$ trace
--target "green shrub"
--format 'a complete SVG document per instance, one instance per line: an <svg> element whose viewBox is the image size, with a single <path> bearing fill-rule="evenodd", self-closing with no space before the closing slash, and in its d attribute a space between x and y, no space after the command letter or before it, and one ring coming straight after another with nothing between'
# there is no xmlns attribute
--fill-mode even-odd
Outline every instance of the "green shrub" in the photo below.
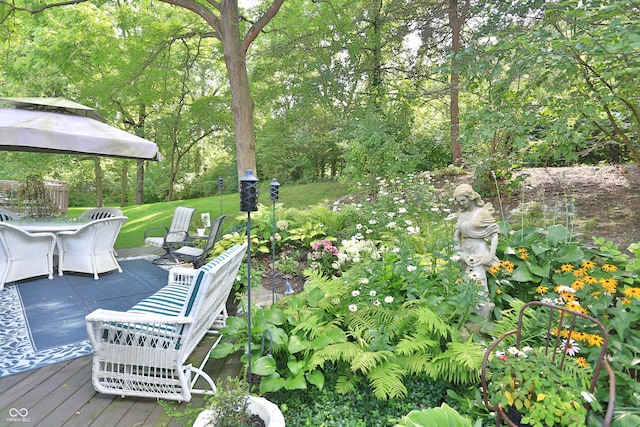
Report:
<svg viewBox="0 0 640 427"><path fill-rule="evenodd" d="M338 394L333 391L337 377L336 373L327 372L327 387L320 391L314 389L290 391L284 390L268 394L268 399L279 405L285 418L286 426L291 427L305 426L324 427L387 427L396 419L413 410L420 409L426 406L437 406L447 399L447 390L454 386L444 381L435 381L424 378L415 377L407 381L408 395L402 398L384 401L375 398L371 389L366 383L359 383L354 393Z"/></svg>

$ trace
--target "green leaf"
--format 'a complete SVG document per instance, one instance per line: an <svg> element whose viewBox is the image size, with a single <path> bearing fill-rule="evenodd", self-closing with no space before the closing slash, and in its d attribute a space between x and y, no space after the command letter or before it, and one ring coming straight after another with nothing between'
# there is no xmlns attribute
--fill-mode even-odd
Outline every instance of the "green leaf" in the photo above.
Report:
<svg viewBox="0 0 640 427"><path fill-rule="evenodd" d="M306 374L306 379L310 384L314 385L320 390L322 390L324 385L325 379L324 374L319 370L315 370Z"/></svg>
<svg viewBox="0 0 640 427"><path fill-rule="evenodd" d="M511 276L511 280L519 282L527 282L534 281L534 277L531 272L527 266L523 264L517 267L514 271Z"/></svg>
<svg viewBox="0 0 640 427"><path fill-rule="evenodd" d="M301 372L294 377L290 377L286 378L284 385L287 390L303 389L307 389L307 385L304 374L305 373Z"/></svg>
<svg viewBox="0 0 640 427"><path fill-rule="evenodd" d="M533 264L531 266L531 272L537 276L548 278L550 277L551 269L551 265L550 261L546 260L542 266L540 266Z"/></svg>
<svg viewBox="0 0 640 427"><path fill-rule="evenodd" d="M310 307L318 307L319 302L321 301L324 296L324 292L319 288L318 287L314 288L309 292L307 297L308 303Z"/></svg>
<svg viewBox="0 0 640 427"><path fill-rule="evenodd" d="M282 345L282 346L286 345L289 339L286 331L281 328L271 328L266 330L270 332L265 334L265 346L269 345L268 344L268 339L271 338L274 345ZM255 340L255 334L253 334Z"/></svg>
<svg viewBox="0 0 640 427"><path fill-rule="evenodd" d="M572 245L568 245L561 250L556 257L554 261L561 263L570 263L578 261L584 258L584 253L578 245Z"/></svg>
<svg viewBox="0 0 640 427"><path fill-rule="evenodd" d="M343 329L339 328L335 326L331 326L325 330L322 334L313 340L309 346L313 349L321 349L331 344L342 342L346 342L347 338L346 334Z"/></svg>
<svg viewBox="0 0 640 427"><path fill-rule="evenodd" d="M278 373L274 373L273 375L266 377L260 378L260 390L261 394L278 391L283 388L285 384L285 380L280 377Z"/></svg>
<svg viewBox="0 0 640 427"><path fill-rule="evenodd" d="M215 359L224 358L236 351L236 346L229 342L221 342L210 352L210 357Z"/></svg>
<svg viewBox="0 0 640 427"><path fill-rule="evenodd" d="M262 356L255 361L252 365L252 373L258 375L263 376L267 376L271 375L276 372L276 363L274 358L270 356Z"/></svg>
<svg viewBox="0 0 640 427"><path fill-rule="evenodd" d="M288 345L288 349L289 353L294 354L301 351L306 350L309 346L309 342L305 340L303 341L299 336L295 335L294 335L290 337Z"/></svg>
<svg viewBox="0 0 640 427"><path fill-rule="evenodd" d="M566 227L562 225L553 225L547 228L547 234L553 246L555 246L562 242L566 242L568 239L568 231Z"/></svg>
<svg viewBox="0 0 640 427"><path fill-rule="evenodd" d="M245 319L238 317L233 316L226 319L226 326L220 330L224 335L239 336L244 333L248 330L248 325Z"/></svg>
<svg viewBox="0 0 640 427"><path fill-rule="evenodd" d="M295 376L299 375L303 370L305 366L306 362L306 361L302 360L300 361L294 360L292 360L287 363L287 366L290 372Z"/></svg>
<svg viewBox="0 0 640 427"><path fill-rule="evenodd" d="M286 320L286 316L282 310L278 308L273 307L266 311L265 319L270 323L274 325L280 325L284 324Z"/></svg>

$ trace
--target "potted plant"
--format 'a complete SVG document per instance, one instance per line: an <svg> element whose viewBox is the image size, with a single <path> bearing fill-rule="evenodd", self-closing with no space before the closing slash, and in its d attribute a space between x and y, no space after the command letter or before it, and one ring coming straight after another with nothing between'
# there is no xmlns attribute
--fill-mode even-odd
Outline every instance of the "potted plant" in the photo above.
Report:
<svg viewBox="0 0 640 427"><path fill-rule="evenodd" d="M278 406L264 398L247 394L247 384L237 378L226 377L225 381L221 381L215 393L204 395L204 405L197 405L192 402L187 403L185 407L178 402L172 402L160 400L159 404L167 415L174 419L174 421L183 426L208 427L285 427L284 417Z"/></svg>
<svg viewBox="0 0 640 427"><path fill-rule="evenodd" d="M601 407L588 390L593 371L585 360L574 358L578 345L572 340L568 339L564 349L572 348L565 357L563 370L559 369L558 362L562 356L561 352L553 354L545 354L544 348L537 349L527 346L520 348L513 346L497 351L488 363L488 370L491 374L492 381L487 385L489 396L494 396L492 403L506 409L512 421L521 425L540 427L571 426L575 427L584 425L587 415L587 409L584 405L588 402L595 411Z"/></svg>
<svg viewBox="0 0 640 427"><path fill-rule="evenodd" d="M204 236L207 225L207 217L204 216L204 214L200 216L195 218L196 224L196 228L198 236Z"/></svg>
<svg viewBox="0 0 640 427"><path fill-rule="evenodd" d="M206 396L205 401L208 409L201 411L193 424L194 427L277 427L285 427L284 418L277 405L262 397L247 395L246 390L246 384L238 379L227 378L223 384L217 390L215 394Z"/></svg>

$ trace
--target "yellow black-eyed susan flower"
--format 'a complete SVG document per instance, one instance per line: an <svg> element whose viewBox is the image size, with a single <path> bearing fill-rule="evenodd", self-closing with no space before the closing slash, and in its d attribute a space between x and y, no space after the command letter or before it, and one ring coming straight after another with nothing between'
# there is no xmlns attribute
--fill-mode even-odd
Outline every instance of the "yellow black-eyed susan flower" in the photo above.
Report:
<svg viewBox="0 0 640 427"><path fill-rule="evenodd" d="M597 283L597 279L595 277L591 276L587 276L583 278L583 279L586 284L593 284Z"/></svg>
<svg viewBox="0 0 640 427"><path fill-rule="evenodd" d="M589 334L587 337L587 341L588 345L592 346L599 347L604 343L604 339L602 336L594 334Z"/></svg>
<svg viewBox="0 0 640 427"><path fill-rule="evenodd" d="M575 290L580 290L584 288L585 286L585 284L583 280L577 279L579 280L575 280L571 285L571 288Z"/></svg>
<svg viewBox="0 0 640 427"><path fill-rule="evenodd" d="M576 362L580 368L587 368L589 365L585 357L578 357L574 360L576 360Z"/></svg>
<svg viewBox="0 0 640 427"><path fill-rule="evenodd" d="M560 268L561 272L571 272L575 270L575 267L571 264L563 264Z"/></svg>
<svg viewBox="0 0 640 427"><path fill-rule="evenodd" d="M624 295L630 298L640 298L640 288L638 287L630 287L625 289L624 288L623 294L624 292Z"/></svg>

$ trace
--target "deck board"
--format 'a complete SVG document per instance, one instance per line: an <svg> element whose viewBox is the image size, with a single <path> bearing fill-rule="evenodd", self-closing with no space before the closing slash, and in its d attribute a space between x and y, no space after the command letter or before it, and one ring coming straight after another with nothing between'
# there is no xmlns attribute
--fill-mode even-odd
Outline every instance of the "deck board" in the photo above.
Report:
<svg viewBox="0 0 640 427"><path fill-rule="evenodd" d="M4 426L75 427L179 427L178 423L167 415L155 399L123 397L96 393L91 383L91 355L10 376L0 379L0 425ZM204 369L216 382L228 376L237 376L243 371L237 354L223 360L211 360ZM208 335L192 354L193 362L202 360L207 349L207 341L214 338ZM9 414L11 408L20 409L25 408L28 412L28 421L19 420L13 423ZM204 397L194 394L192 401L193 406L202 403Z"/></svg>

